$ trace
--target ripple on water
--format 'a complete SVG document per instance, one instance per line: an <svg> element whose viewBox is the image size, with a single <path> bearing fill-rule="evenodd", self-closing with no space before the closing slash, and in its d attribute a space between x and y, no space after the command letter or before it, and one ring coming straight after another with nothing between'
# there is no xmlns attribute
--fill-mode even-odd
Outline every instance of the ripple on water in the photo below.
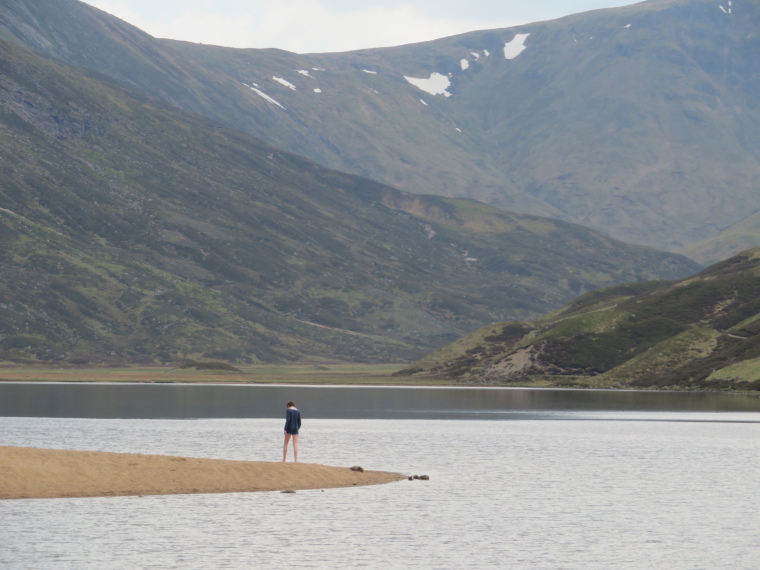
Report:
<svg viewBox="0 0 760 570"><path fill-rule="evenodd" d="M755 535L760 519L760 424L654 421L646 414L619 421L595 417L588 421L308 420L300 438L303 461L431 475L431 481L406 481L373 487L304 491L291 495L269 493L0 501L0 567L205 568L281 567L287 563L309 568L364 566L372 568L427 567L454 568L639 568L760 567L760 546ZM281 446L281 420L108 420L0 418L2 444L125 452L156 453L235 459L276 460ZM685 413L676 419L700 419Z"/></svg>

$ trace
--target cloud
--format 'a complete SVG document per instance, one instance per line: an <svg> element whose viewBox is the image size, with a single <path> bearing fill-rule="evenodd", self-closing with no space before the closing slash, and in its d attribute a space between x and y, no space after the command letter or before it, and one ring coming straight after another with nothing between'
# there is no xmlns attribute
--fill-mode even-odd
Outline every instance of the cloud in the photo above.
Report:
<svg viewBox="0 0 760 570"><path fill-rule="evenodd" d="M127 0L85 0L86 3L115 16L137 27L146 32L150 33L147 29L150 25L150 19L142 16L144 12L136 8L133 8L134 2Z"/></svg>
<svg viewBox="0 0 760 570"><path fill-rule="evenodd" d="M281 0L277 2L253 0L229 3L185 2L174 11L153 12L153 17L144 9L137 12L135 0L89 0L90 4L115 15L137 26L154 36L233 47L278 48L300 53L311 52L345 51L420 42L475 30L510 26L518 22L481 20L436 15L419 3L337 3L326 0Z"/></svg>
<svg viewBox="0 0 760 570"><path fill-rule="evenodd" d="M300 1L270 10L255 31L256 47L279 47L297 52L312 51L345 51L364 48L397 45L435 39L480 28L483 22L469 21L432 16L421 9L410 5L365 5L341 12L331 10L321 2L311 1Z"/></svg>

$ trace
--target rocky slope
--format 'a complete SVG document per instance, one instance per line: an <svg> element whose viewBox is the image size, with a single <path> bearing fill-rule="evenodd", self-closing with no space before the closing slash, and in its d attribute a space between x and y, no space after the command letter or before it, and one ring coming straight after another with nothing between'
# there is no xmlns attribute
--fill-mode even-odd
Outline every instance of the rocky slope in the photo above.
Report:
<svg viewBox="0 0 760 570"><path fill-rule="evenodd" d="M74 0L17 0L0 4L0 35L49 55L98 70L124 84L340 170L365 176L416 193L471 197L508 209L581 223L627 241L675 250L708 238L760 208L760 51L760 0L655 0L507 29L474 32L422 44L345 53L300 55L277 50L240 50L154 39L128 24Z"/></svg>

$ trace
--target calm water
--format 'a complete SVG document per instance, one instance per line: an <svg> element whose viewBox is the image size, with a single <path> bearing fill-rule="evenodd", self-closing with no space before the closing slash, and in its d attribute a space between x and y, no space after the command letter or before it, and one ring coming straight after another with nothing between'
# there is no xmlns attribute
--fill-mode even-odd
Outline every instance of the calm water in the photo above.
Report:
<svg viewBox="0 0 760 570"><path fill-rule="evenodd" d="M244 418L281 417L286 402L290 400L307 404L309 417L331 419L501 419L546 418L546 411L652 411L715 412L760 411L760 395L636 391L531 389L509 388L451 388L231 385L47 383L0 383L0 416L120 418Z"/></svg>
<svg viewBox="0 0 760 570"><path fill-rule="evenodd" d="M536 410L524 419L509 415L509 421L429 419L323 419L311 417L303 400L304 424L300 440L302 461L431 475L431 481L406 481L382 486L300 492L77 499L0 501L0 568L276 568L291 564L308 568L585 568L760 568L760 412L714 412L565 410ZM4 417L0 419L0 444L257 460L277 460L281 444L282 418L173 420Z"/></svg>

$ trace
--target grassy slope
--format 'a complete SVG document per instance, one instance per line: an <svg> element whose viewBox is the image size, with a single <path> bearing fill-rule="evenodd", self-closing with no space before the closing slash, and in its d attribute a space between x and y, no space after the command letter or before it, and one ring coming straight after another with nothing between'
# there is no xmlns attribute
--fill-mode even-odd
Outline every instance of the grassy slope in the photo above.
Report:
<svg viewBox="0 0 760 570"><path fill-rule="evenodd" d="M462 382L522 384L540 381L548 385L595 387L681 387L715 389L760 389L760 290L757 285L760 274L760 248L755 248L710 267L690 278L672 282L656 282L617 286L583 295L562 309L535 322L493 324L433 353L404 370L401 374L434 377L458 378Z"/></svg>
<svg viewBox="0 0 760 570"><path fill-rule="evenodd" d="M0 278L0 358L50 362L162 362L185 358L212 358L245 363L323 359L381 362L408 360L495 319L531 317L566 301L580 291L620 281L684 275L695 267L684 258L622 244L575 225L514 215L468 201L413 196L358 177L330 171L297 156L281 152L245 134L128 91L104 79L0 43L0 228L2 271Z"/></svg>

